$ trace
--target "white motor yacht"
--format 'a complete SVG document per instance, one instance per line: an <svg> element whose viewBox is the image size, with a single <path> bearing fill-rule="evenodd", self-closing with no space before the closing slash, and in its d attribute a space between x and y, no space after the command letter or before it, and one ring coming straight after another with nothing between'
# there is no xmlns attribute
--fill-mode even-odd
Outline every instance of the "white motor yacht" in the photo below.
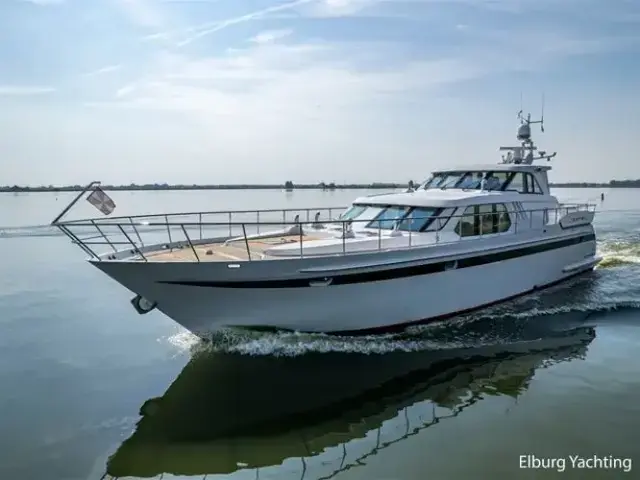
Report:
<svg viewBox="0 0 640 480"><path fill-rule="evenodd" d="M548 179L549 166L535 162L555 157L537 149L531 137L531 116L520 117L517 146L500 148L506 152L500 163L462 166L438 170L416 190L360 197L338 215L338 208L315 208L292 210L224 211L99 218L65 221L61 219L85 193L93 189L87 200L109 216L116 205L93 181L53 222L89 255L91 263L137 295L132 300L133 307L142 315L156 308L203 339L221 327L236 327L350 334L379 332L457 315L544 288L593 269L599 261L593 225L595 205L562 204L551 194Z"/></svg>

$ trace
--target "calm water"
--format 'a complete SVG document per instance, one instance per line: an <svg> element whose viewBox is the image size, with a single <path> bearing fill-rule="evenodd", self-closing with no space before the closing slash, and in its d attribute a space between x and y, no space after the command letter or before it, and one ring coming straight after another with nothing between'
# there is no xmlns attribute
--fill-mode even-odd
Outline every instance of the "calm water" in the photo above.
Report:
<svg viewBox="0 0 640 480"><path fill-rule="evenodd" d="M519 469L520 455L566 459L564 478L621 478L622 469L572 470L569 455L628 458L634 462L627 477L640 477L640 280L640 210L633 212L640 200L640 190L609 190L596 222L600 249L606 261L592 274L546 292L441 325L432 325L393 336L351 339L289 334L220 334L211 345L203 345L159 313L137 316L128 302L131 294L83 261L83 254L67 240L42 227L64 206L68 194L0 194L0 478L21 480L131 477L233 479L412 479L543 478L558 476L561 463L554 469ZM119 213L235 208L239 209L344 205L364 192L237 192L143 192L114 194ZM556 190L557 196L570 201L597 199L600 190ZM82 201L76 215L95 215L90 206Z"/></svg>

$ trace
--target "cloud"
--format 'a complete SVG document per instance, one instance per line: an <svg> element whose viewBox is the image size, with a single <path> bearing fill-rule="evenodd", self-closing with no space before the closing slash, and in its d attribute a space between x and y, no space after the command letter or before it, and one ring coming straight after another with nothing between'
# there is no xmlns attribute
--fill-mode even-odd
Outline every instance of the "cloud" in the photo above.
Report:
<svg viewBox="0 0 640 480"><path fill-rule="evenodd" d="M308 8L302 11L310 16L317 17L332 17L351 16L363 11L375 5L385 3L380 0L320 0L309 5Z"/></svg>
<svg viewBox="0 0 640 480"><path fill-rule="evenodd" d="M24 3L29 3L34 5L43 6L59 5L63 4L67 0L19 0Z"/></svg>
<svg viewBox="0 0 640 480"><path fill-rule="evenodd" d="M273 5L244 14L221 20L192 25L183 29L173 29L148 35L144 38L148 39L165 39L177 36L183 37L174 44L178 47L185 47L193 42L206 36L220 31L232 26L252 21L259 20L272 14L294 9L305 4L314 2L319 0L294 0L283 3Z"/></svg>
<svg viewBox="0 0 640 480"><path fill-rule="evenodd" d="M286 37L292 34L293 30L289 29L282 29L280 30L274 30L266 31L262 32L255 36L250 39L252 42L260 44L270 43Z"/></svg>
<svg viewBox="0 0 640 480"><path fill-rule="evenodd" d="M463 81L512 72L536 72L568 57L604 52L637 42L636 37L577 37L557 32L520 30L516 36L512 30L488 30L465 28L465 33L471 35L468 46L455 55L427 54L402 60L408 53L393 42L361 43L355 42L308 41L304 43L284 42L292 30L276 30L262 32L253 37L248 47L230 49L222 55L204 57L164 52L158 55L147 65L145 75L128 85L121 87L117 96L130 107L179 110L235 111L237 116L250 115L251 110L272 100L275 104L265 108L266 112L304 108L321 103L326 109L328 105L365 103L391 94L402 96L422 93ZM392 67L386 66L395 53L398 58ZM129 96L135 89L136 97Z"/></svg>
<svg viewBox="0 0 640 480"><path fill-rule="evenodd" d="M165 17L160 7L161 3L150 0L110 0L119 10L125 14L127 18L138 25L146 27L154 27L161 28L165 25L166 21Z"/></svg>
<svg viewBox="0 0 640 480"><path fill-rule="evenodd" d="M120 64L116 64L118 65L109 65L83 74L84 77L92 77L109 73L117 71L122 69L122 65Z"/></svg>
<svg viewBox="0 0 640 480"><path fill-rule="evenodd" d="M49 94L54 92L57 90L55 88L46 86L32 86L10 85L0 85L0 96L25 96L38 95Z"/></svg>

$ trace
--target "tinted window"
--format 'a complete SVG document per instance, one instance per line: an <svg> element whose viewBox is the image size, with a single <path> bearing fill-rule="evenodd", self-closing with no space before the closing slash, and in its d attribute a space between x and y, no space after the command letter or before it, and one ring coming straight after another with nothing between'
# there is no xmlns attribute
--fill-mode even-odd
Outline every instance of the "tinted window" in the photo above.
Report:
<svg viewBox="0 0 640 480"><path fill-rule="evenodd" d="M531 173L521 172L516 172L518 173L512 174L511 178L505 190L516 191L520 193L539 194L543 193L541 188L535 177Z"/></svg>
<svg viewBox="0 0 640 480"><path fill-rule="evenodd" d="M346 210L340 217L340 219L345 220L355 219L356 218L363 213L367 206L355 205Z"/></svg>
<svg viewBox="0 0 640 480"><path fill-rule="evenodd" d="M474 228L475 218L474 214L475 210L475 207L471 206L465 209L462 216L459 220L454 230L456 234L462 237L465 237L477 235Z"/></svg>
<svg viewBox="0 0 640 480"><path fill-rule="evenodd" d="M401 222L399 225L399 230L418 232L423 230L432 221L433 217L437 216L440 209L432 208L413 208Z"/></svg>
<svg viewBox="0 0 640 480"><path fill-rule="evenodd" d="M531 178L530 182L531 188L532 186L531 191L532 193L541 194L543 193L541 188L537 180L532 174L528 174Z"/></svg>
<svg viewBox="0 0 640 480"><path fill-rule="evenodd" d="M371 221L367 226L367 228L391 229L395 226L396 221L403 218L409 209L411 207L401 206L391 206L386 208Z"/></svg>
<svg viewBox="0 0 640 480"><path fill-rule="evenodd" d="M509 230L511 226L511 222L509 214L505 205L503 204L495 205L496 209L496 213L498 217L497 220L497 232L500 233L505 232Z"/></svg>
<svg viewBox="0 0 640 480"><path fill-rule="evenodd" d="M434 188L441 182L445 175L441 174L434 174L430 179L426 181L423 188L425 189Z"/></svg>
<svg viewBox="0 0 640 480"><path fill-rule="evenodd" d="M507 180L508 176L508 172L491 172L486 176L485 183L485 190L501 190L505 184Z"/></svg>
<svg viewBox="0 0 640 480"><path fill-rule="evenodd" d="M526 193L525 186L525 181L524 176L522 172L516 172L513 176L506 189L512 191L516 191L520 193Z"/></svg>
<svg viewBox="0 0 640 480"><path fill-rule="evenodd" d="M462 176L462 173L450 173L445 176L445 177L438 185L439 188L454 188L458 182L459 182Z"/></svg>
<svg viewBox="0 0 640 480"><path fill-rule="evenodd" d="M464 189L479 189L481 185L482 180L486 174L483 172L467 172L463 177L458 186L459 188Z"/></svg>
<svg viewBox="0 0 640 480"><path fill-rule="evenodd" d="M494 233L493 230L494 221L493 206L487 204L485 205L481 205L477 207L478 221L479 225L477 234L481 235Z"/></svg>
<svg viewBox="0 0 640 480"><path fill-rule="evenodd" d="M463 215L453 231L462 237L492 234L505 232L509 230L511 223L508 212L504 204L485 204L477 206L471 206L466 208Z"/></svg>

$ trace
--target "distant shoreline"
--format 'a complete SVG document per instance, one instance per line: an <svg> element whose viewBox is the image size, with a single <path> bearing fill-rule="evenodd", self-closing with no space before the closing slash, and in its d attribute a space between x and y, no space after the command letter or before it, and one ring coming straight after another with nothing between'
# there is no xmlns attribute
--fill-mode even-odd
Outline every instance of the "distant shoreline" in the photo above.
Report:
<svg viewBox="0 0 640 480"><path fill-rule="evenodd" d="M350 189L394 189L405 188L412 183L385 183L379 182L368 184L326 184L322 183L316 184L294 184L288 182L284 184L255 184L183 185L153 184L137 185L101 185L101 189L105 191L140 191L187 190L191 191L196 190L284 190L288 191L299 190L319 190L328 191ZM568 183L551 183L550 187L561 188L640 188L640 180L613 180L607 183L572 182ZM81 185L57 186L0 186L0 193L32 193L55 192L79 192L85 188Z"/></svg>

